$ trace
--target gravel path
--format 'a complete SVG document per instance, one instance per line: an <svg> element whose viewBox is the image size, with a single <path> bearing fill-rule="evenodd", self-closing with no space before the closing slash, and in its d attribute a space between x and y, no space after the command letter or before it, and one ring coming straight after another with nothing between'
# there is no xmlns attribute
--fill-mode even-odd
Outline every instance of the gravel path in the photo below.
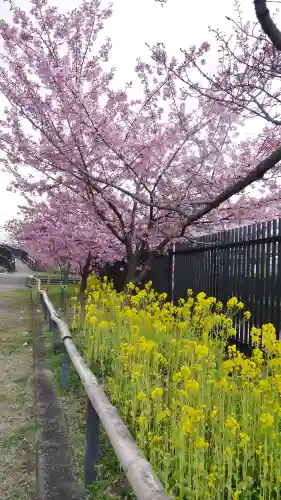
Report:
<svg viewBox="0 0 281 500"><path fill-rule="evenodd" d="M0 273L0 292L2 291L17 290L21 290L25 288L25 281L28 276L32 273L28 266L18 259L16 259L16 271L12 273Z"/></svg>

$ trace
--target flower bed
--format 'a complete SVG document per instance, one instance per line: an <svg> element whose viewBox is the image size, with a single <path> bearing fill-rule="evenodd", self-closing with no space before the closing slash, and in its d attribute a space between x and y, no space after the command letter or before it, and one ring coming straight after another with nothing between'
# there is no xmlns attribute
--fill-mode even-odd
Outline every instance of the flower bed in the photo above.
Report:
<svg viewBox="0 0 281 500"><path fill-rule="evenodd" d="M250 312L243 312L244 305L233 296L225 307L213 297L207 298L203 292L194 297L190 290L185 300L180 300L176 307L167 301L165 294L160 295L151 290L151 283L143 290L134 289L132 284L128 293L117 294L109 283L92 278L89 283L85 326L76 339L80 342L89 361L104 379L107 392L141 448L165 486L168 493L178 499L281 499L281 344L276 339L275 329L271 324L252 329L253 355L248 359L232 345L227 348L228 339L234 335L233 317L238 314L244 322L250 320ZM79 305L74 297L74 311L73 326L79 331ZM263 350L259 349L261 335L263 339Z"/></svg>

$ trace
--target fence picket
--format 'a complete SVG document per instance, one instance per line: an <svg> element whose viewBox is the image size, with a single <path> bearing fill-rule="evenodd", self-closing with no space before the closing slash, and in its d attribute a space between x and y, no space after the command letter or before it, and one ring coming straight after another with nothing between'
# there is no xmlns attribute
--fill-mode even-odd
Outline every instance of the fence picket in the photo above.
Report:
<svg viewBox="0 0 281 500"><path fill-rule="evenodd" d="M265 323L271 322L276 326L278 333L281 328L281 219L268 222L264 222L209 234L199 237L196 245L177 244L174 257L175 261L174 292L176 300L186 296L186 289L191 288L197 293L203 290L208 296L212 295L225 303L231 296L236 296L245 304L245 308L251 311L252 317L248 325L237 321L238 335L240 341L249 343L249 329L253 324L260 326Z"/></svg>
<svg viewBox="0 0 281 500"><path fill-rule="evenodd" d="M257 229L257 238L258 242L256 245L256 280L255 278L256 286L255 308L256 314L256 324L260 327L262 319L261 316L261 302L263 298L263 293L261 283L261 228L261 223L258 223L256 227Z"/></svg>
<svg viewBox="0 0 281 500"><path fill-rule="evenodd" d="M275 324L276 310L276 289L277 267L277 258L276 260L277 252L277 242L273 238L271 260L272 276L271 301L270 316L272 318L271 322ZM272 236L276 238L278 228L277 224L277 220L274 220L272 224Z"/></svg>
<svg viewBox="0 0 281 500"><path fill-rule="evenodd" d="M266 305L267 301L266 288L265 284L266 282L266 245L265 241L267 228L267 224L263 221L261 228L261 270L260 274L261 286L262 301L261 302L261 323L267 322L266 321L267 316L266 311Z"/></svg>
<svg viewBox="0 0 281 500"><path fill-rule="evenodd" d="M280 301L281 299L281 219L279 219L278 224L278 241L277 246L278 244L277 263L277 269L276 290L276 310L275 323L277 330L277 335L279 340L280 336L280 327L281 309L280 311L281 305Z"/></svg>

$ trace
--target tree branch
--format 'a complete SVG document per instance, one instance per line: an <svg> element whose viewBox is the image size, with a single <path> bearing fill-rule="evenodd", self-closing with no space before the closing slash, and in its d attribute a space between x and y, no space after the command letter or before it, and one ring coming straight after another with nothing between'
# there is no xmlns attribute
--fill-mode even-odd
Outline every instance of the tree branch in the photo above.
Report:
<svg viewBox="0 0 281 500"><path fill-rule="evenodd" d="M269 9L267 8L267 4L266 0L254 0L256 16L264 33L268 36L272 43L275 48L279 51L281 51L281 33L272 19L270 15Z"/></svg>
<svg viewBox="0 0 281 500"><path fill-rule="evenodd" d="M209 213L213 210L217 208L223 203L228 200L234 195L239 193L248 186L257 181L262 179L267 171L274 167L277 163L281 161L281 146L278 146L268 157L263 160L253 169L244 177L240 179L236 182L224 190L205 207L197 211L197 212L186 219L182 227L181 236L183 236L187 227L191 225L196 221L200 219Z"/></svg>

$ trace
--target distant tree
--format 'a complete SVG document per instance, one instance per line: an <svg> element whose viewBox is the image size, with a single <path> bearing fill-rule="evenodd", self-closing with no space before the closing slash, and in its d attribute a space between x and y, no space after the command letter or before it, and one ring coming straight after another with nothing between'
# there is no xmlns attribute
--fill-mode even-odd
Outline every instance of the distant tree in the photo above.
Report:
<svg viewBox="0 0 281 500"><path fill-rule="evenodd" d="M85 291L89 275L99 266L123 257L121 244L118 246L116 240L108 230L98 220L94 220L91 213L87 213L85 205L79 206L79 202L66 193L52 193L47 202L37 203L30 207L23 207L24 220L20 221L12 220L6 225L6 229L20 245L32 255L37 258L49 268L57 266L61 269L65 268L77 272L81 275L81 295Z"/></svg>

